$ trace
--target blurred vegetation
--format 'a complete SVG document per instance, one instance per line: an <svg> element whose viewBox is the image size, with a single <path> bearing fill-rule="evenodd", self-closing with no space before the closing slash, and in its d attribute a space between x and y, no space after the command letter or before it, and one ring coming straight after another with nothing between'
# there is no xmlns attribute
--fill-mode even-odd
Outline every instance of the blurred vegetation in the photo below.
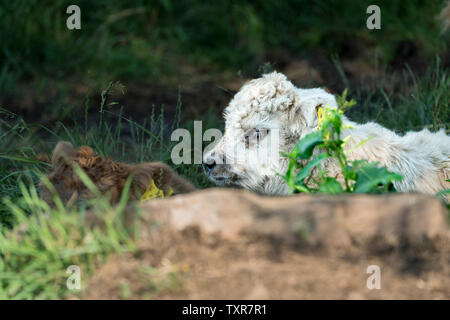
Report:
<svg viewBox="0 0 450 320"><path fill-rule="evenodd" d="M113 0L87 1L16 0L0 2L0 37L2 41L0 53L0 92L4 95L20 94L20 83L35 80L43 87L47 81L64 81L74 77L83 79L89 76L102 83L108 80L126 80L167 77L186 61L202 66L208 73L225 69L251 71L266 61L266 53L280 51L296 54L318 52L343 56L354 54L355 49L376 47L386 61L392 60L394 48L399 41L412 40L422 48L430 58L447 48L446 37L439 36L440 26L435 17L444 5L442 0L378 1L381 11L382 30L369 31L366 27L366 8L373 2L342 0L317 1L299 0L271 1L264 0L248 1L204 1L140 0L118 1ZM81 7L81 30L67 30L66 25L66 9L72 3Z"/></svg>

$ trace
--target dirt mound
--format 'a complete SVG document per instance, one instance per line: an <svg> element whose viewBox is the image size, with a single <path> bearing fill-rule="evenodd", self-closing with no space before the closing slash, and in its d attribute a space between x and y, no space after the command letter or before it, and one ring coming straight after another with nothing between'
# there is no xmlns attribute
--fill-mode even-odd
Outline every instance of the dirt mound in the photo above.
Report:
<svg viewBox="0 0 450 320"><path fill-rule="evenodd" d="M262 197L248 192L222 189L212 189L149 202L143 206L146 227L138 254L114 257L101 268L89 282L83 298L135 298L238 299L397 299L450 298L450 243L447 211L437 199L422 195L403 194L376 196L360 195L333 197L318 196ZM372 274L368 266L379 266L381 289L369 289L367 283ZM131 222L137 215L129 210L127 218Z"/></svg>

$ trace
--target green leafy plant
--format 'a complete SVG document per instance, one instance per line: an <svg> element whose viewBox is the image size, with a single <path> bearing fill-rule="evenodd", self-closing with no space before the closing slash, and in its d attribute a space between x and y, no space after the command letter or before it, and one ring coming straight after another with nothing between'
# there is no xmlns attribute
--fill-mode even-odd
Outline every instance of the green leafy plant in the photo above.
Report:
<svg viewBox="0 0 450 320"><path fill-rule="evenodd" d="M438 196L444 196L450 194L450 189L446 189L444 190L443 190L437 193ZM448 182L450 182L450 179L445 180Z"/></svg>
<svg viewBox="0 0 450 320"><path fill-rule="evenodd" d="M441 191L440 191L435 195L438 197L442 197L440 198L445 199L446 196L450 194L450 189L445 189ZM450 221L450 202L444 200L446 206L449 211L448 213L449 223ZM448 182L450 182L450 179L445 180Z"/></svg>
<svg viewBox="0 0 450 320"><path fill-rule="evenodd" d="M392 182L402 180L402 175L388 171L386 167L379 166L379 162L369 162L365 160L348 161L343 147L349 137L342 138L342 130L352 128L343 124L342 115L346 110L357 103L353 100L347 100L347 89L342 95L337 97L339 108L319 108L319 128L301 139L290 153L281 154L289 159L289 166L285 175L281 175L289 187L292 193L324 193L328 194L351 193L379 193L393 190ZM338 161L342 176L342 182L335 177L331 177L320 165L325 161ZM355 148L368 141L368 139L359 144Z"/></svg>

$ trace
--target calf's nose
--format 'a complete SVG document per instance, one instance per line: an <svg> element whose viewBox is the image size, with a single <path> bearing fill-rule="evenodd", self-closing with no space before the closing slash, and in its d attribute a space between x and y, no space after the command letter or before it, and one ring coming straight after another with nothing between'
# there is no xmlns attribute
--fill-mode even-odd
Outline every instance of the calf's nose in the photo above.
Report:
<svg viewBox="0 0 450 320"><path fill-rule="evenodd" d="M205 160L203 164L204 167L207 172L211 171L216 165L216 162L214 158L210 156L208 156Z"/></svg>

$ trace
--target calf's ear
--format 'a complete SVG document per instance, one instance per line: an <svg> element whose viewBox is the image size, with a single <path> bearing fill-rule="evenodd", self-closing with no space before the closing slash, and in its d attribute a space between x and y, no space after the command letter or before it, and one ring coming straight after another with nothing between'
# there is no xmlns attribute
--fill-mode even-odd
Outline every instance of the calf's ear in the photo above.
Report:
<svg viewBox="0 0 450 320"><path fill-rule="evenodd" d="M295 113L292 119L297 127L302 129L306 128L311 130L316 129L319 123L318 118L318 112L320 108L337 108L337 104L334 95L331 94L320 88L314 89L299 89L295 101Z"/></svg>
<svg viewBox="0 0 450 320"><path fill-rule="evenodd" d="M152 163L143 163L136 166L133 170L133 185L138 188L139 192L142 193L150 186L152 179L158 188L165 190L169 185L171 178L172 171L165 164L157 162Z"/></svg>
<svg viewBox="0 0 450 320"><path fill-rule="evenodd" d="M52 164L52 165L56 165L62 162L66 162L67 160L72 158L76 156L76 152L73 146L70 142L64 141L59 141L54 149L51 160Z"/></svg>
<svg viewBox="0 0 450 320"><path fill-rule="evenodd" d="M161 162L154 162L150 163L142 163L133 168L133 185L136 191L141 194L144 193L149 186L152 180L158 188L163 190L166 195L168 191L172 189L176 193L184 193L196 190L194 186L188 181L181 177L167 165Z"/></svg>

